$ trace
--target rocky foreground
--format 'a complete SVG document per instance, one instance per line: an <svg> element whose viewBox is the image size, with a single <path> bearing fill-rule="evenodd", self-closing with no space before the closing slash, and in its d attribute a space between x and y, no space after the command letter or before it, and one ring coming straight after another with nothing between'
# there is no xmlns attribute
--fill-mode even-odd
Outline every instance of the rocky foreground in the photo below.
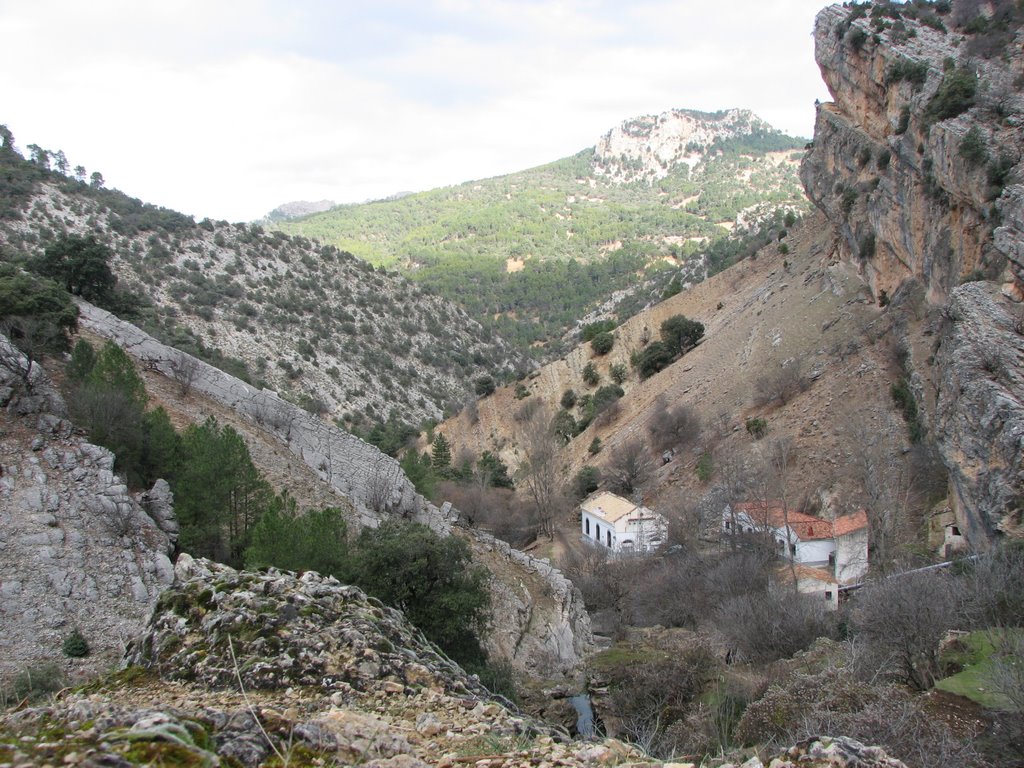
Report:
<svg viewBox="0 0 1024 768"><path fill-rule="evenodd" d="M126 668L106 679L62 695L48 706L17 708L0 716L0 765L126 766L131 765L350 765L411 767L424 765L525 766L658 765L633 747L615 740L575 742L565 733L521 714L441 654L396 611L334 579L313 573L243 572L184 555L176 563L174 585L162 594L146 630L128 648ZM821 739L794 748L770 765L902 766L879 750L842 739ZM745 766L763 765L756 757Z"/></svg>

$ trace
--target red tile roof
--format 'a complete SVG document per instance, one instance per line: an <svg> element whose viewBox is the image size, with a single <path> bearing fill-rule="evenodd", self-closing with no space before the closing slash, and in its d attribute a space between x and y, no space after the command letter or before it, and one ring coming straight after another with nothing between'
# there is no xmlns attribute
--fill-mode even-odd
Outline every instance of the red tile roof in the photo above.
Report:
<svg viewBox="0 0 1024 768"><path fill-rule="evenodd" d="M788 520L789 527L803 541L831 539L838 536L842 536L867 527L867 516L864 510L837 518L834 522L826 520L792 510L786 511L780 502L763 503L759 501L736 504L736 512L745 512L756 525L783 528Z"/></svg>

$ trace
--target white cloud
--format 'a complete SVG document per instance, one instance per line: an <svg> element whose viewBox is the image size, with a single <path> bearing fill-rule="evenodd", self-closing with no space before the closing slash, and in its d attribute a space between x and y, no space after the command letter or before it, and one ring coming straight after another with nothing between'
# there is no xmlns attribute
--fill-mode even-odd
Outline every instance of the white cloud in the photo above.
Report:
<svg viewBox="0 0 1024 768"><path fill-rule="evenodd" d="M134 196L201 216L250 220L291 199L360 200L514 171L581 150L622 119L676 107L707 109L746 107L787 131L810 134L814 99L825 95L812 55L810 32L817 1L785 0L734 3L711 12L692 3L541 2L438 0L433 4L384 0L368 17L356 4L307 1L132 3L110 0L87 3L46 0L29 4L0 1L0 24L6 31L0 66L6 72L2 120L26 143L64 149L71 161L103 172L109 182Z"/></svg>

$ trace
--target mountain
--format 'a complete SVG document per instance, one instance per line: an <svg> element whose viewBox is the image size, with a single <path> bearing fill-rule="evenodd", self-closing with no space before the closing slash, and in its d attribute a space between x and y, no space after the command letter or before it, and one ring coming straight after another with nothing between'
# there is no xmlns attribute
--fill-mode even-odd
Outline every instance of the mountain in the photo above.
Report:
<svg viewBox="0 0 1024 768"><path fill-rule="evenodd" d="M434 417L472 397L473 381L480 376L507 376L521 364L517 353L459 308L404 278L358 260L347 253L255 225L199 221L51 171L46 152L29 162L15 152L13 136L7 132L0 155L4 183L0 189L0 247L5 261L24 263L66 234L94 235L111 249L111 265L123 294L135 297L121 312L166 341L352 428L367 430L394 414L412 425Z"/></svg>
<svg viewBox="0 0 1024 768"><path fill-rule="evenodd" d="M325 211L332 208L337 204L332 201L324 199L316 202L306 201L295 201L283 204L277 207L268 214L265 218L270 222L297 218Z"/></svg>
<svg viewBox="0 0 1024 768"><path fill-rule="evenodd" d="M465 308L471 317L538 357L549 358L560 349L559 338L611 294L624 289L615 306L623 320L663 291L670 281L689 285L726 266L742 247L735 236L755 229L775 211L803 211L807 205L795 174L805 141L784 136L747 110L714 113L676 110L629 120L602 137L596 146L564 159L522 172L367 204L340 206L324 213L272 225L281 231L330 243L374 264L397 268L418 284L427 286ZM638 292L637 275L648 275L653 283Z"/></svg>

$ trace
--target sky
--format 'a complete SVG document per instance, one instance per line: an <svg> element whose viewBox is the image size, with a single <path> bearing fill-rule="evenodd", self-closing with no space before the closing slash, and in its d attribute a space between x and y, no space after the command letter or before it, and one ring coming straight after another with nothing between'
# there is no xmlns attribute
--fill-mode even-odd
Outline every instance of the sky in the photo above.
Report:
<svg viewBox="0 0 1024 768"><path fill-rule="evenodd" d="M201 0L0 0L0 73L0 124L7 124L23 154L28 143L65 152L71 165L101 172L107 184L140 199L200 217L249 222L287 201L328 199L347 204L509 173L576 154L625 119L680 108L706 110L746 108L789 134L808 137L813 133L814 100L829 98L813 59L812 25L823 0L733 0L724 4L679 0Z"/></svg>

